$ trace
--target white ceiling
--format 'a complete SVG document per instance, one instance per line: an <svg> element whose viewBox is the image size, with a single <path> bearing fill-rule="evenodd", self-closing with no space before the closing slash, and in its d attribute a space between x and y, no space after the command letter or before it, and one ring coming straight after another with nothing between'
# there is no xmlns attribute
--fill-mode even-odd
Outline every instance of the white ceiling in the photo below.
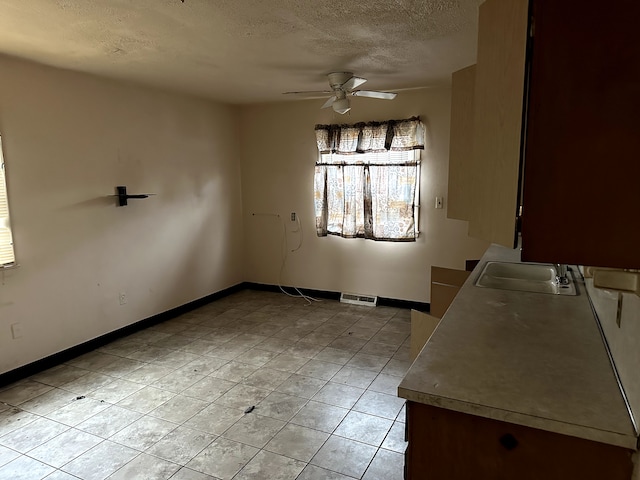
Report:
<svg viewBox="0 0 640 480"><path fill-rule="evenodd" d="M450 73L475 62L478 0L183 0L18 0L0 0L0 52L54 66L194 94L229 103L249 103L283 100L282 92L296 90L324 90L328 87L326 74L332 71L351 71L370 80L361 88L390 90L431 86L450 82Z"/></svg>

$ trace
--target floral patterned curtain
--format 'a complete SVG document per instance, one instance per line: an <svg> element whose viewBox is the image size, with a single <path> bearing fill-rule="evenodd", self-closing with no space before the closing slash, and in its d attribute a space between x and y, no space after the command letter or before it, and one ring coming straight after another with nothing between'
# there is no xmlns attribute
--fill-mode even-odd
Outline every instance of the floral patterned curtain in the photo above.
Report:
<svg viewBox="0 0 640 480"><path fill-rule="evenodd" d="M416 237L414 211L418 156L410 151L424 148L424 127L418 117L410 119L363 123L352 125L316 125L316 138L321 159L316 163L315 176L315 203L317 235L324 236L331 234L350 238L359 237L377 240L398 241L414 241Z"/></svg>

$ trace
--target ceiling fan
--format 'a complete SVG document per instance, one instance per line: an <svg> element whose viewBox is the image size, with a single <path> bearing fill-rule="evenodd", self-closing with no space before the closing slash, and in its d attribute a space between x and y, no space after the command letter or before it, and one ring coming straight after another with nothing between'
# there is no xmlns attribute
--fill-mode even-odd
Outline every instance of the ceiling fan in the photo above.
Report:
<svg viewBox="0 0 640 480"><path fill-rule="evenodd" d="M328 74L329 83L331 90L317 91L285 92L285 94L290 94L299 95L311 98L330 96L330 97L321 108L325 108L332 107L334 111L340 114L346 114L350 109L350 103L347 97L349 95L390 100L396 97L396 93L356 89L367 81L365 78L353 76L352 72L334 72Z"/></svg>

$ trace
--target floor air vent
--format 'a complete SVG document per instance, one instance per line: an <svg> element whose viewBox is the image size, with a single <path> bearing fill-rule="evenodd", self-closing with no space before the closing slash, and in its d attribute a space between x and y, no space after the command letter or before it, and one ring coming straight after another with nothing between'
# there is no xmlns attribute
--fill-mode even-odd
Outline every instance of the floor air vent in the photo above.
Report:
<svg viewBox="0 0 640 480"><path fill-rule="evenodd" d="M346 293L342 293L340 299L340 303L346 303L364 306L376 306L377 302L377 296L370 296L355 294Z"/></svg>

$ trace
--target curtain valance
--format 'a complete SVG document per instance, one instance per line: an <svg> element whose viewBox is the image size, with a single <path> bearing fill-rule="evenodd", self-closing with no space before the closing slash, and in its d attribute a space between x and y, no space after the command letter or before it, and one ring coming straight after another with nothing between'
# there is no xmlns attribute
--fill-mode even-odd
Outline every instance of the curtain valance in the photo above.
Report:
<svg viewBox="0 0 640 480"><path fill-rule="evenodd" d="M352 125L341 124L327 125L316 124L315 128L318 150L322 153L352 154L390 150L401 150L424 149L424 127L418 116L409 119L378 122L357 123Z"/></svg>

